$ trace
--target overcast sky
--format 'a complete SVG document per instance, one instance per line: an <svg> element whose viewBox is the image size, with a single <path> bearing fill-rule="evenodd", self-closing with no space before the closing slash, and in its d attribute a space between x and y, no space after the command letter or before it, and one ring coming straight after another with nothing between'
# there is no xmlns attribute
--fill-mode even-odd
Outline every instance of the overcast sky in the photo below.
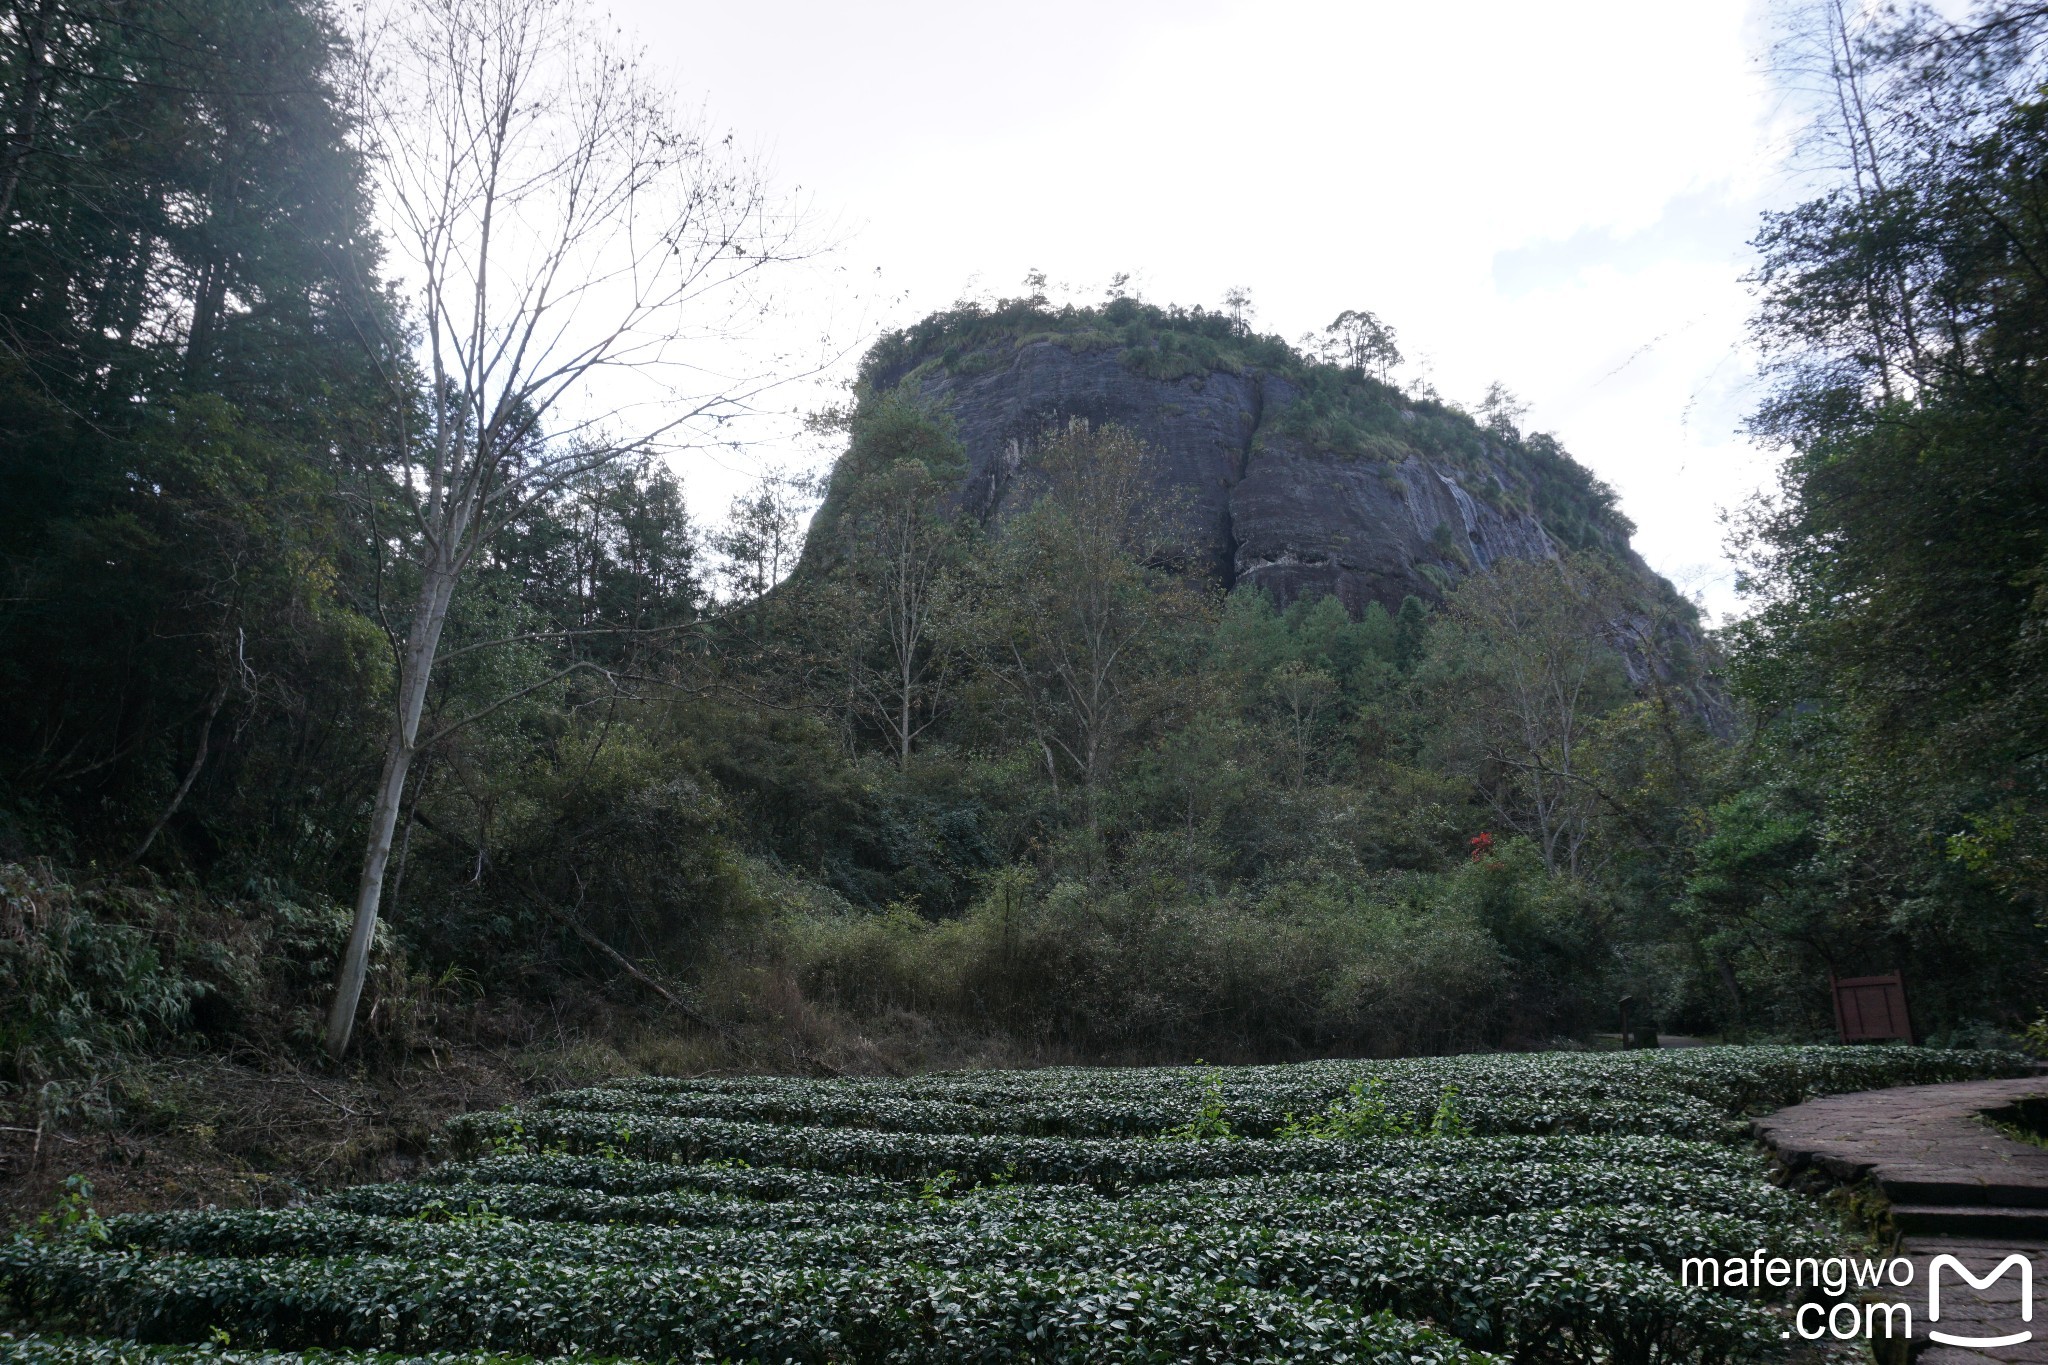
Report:
<svg viewBox="0 0 2048 1365"><path fill-rule="evenodd" d="M1799 185L1785 169L1787 111L1768 78L1761 7L1736 0L1460 4L1045 0L1029 6L899 2L695 5L623 0L616 13L692 103L766 153L781 184L801 188L841 240L833 276L869 299L871 325L901 325L964 296L1016 294L1033 266L1092 302L1120 270L1153 302L1214 305L1236 284L1252 289L1258 329L1294 339L1350 307L1378 312L1446 398L1471 404L1497 378L1530 404L1529 426L1550 432L1619 491L1647 560L1719 615L1736 607L1719 516L1768 480L1773 460L1738 434L1755 394L1743 278L1759 209L1791 200ZM741 478L729 459L684 466L699 517L717 516Z"/></svg>

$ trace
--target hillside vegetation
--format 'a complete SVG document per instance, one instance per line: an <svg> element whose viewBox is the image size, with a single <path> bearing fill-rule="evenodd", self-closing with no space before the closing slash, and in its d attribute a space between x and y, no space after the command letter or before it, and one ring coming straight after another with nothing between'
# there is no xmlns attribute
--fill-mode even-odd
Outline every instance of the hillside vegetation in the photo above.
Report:
<svg viewBox="0 0 2048 1365"><path fill-rule="evenodd" d="M37 121L0 211L0 1055L0 1144L41 1181L82 1132L225 1130L159 1098L149 1067L230 1066L283 1077L351 1120L371 1112L299 1068L373 1087L484 1069L461 1095L507 1098L594 1073L734 1069L905 1073L953 1065L1373 1057L1587 1043L1633 996L1636 1024L1739 1041L1815 1041L1832 1031L1827 976L1904 968L1923 1042L2000 1045L2041 1017L2048 748L2044 330L2042 15L2017 6L1954 30L1921 15L1869 38L1884 189L1857 180L1764 223L1757 328L1777 366L1758 430L1784 445L1783 487L1740 525L1754 614L1714 636L1641 573L1611 495L1497 391L1472 415L1393 377L1390 337L1353 309L1304 345L1258 334L1241 314L1138 303L964 305L876 343L848 406L815 417L845 447L807 544L802 490L773 478L713 520L660 459L588 458L590 434L510 402L474 431L404 340L420 320L383 278L366 134L342 92L350 44L312 0L195 0L154 28L89 2L37 41L1 33L14 87L36 70ZM1280 436L1367 478L1415 457L1504 475L1473 487L1539 522L1559 553L1441 571L1424 590L1350 612L1328 595L1280 602L1181 571L1152 471L1170 455L1118 423L1058 423L1019 456L1034 497L984 523L957 498L967 450L916 374L966 376L1044 344L1176 383L1261 372L1294 388ZM455 448L519 487L449 568L421 472ZM238 1161L330 1182L363 1148L297 1155L286 1136L238 1148ZM321 1030L353 912L367 956L362 1004ZM417 1160L429 1118L375 1107L378 1153Z"/></svg>

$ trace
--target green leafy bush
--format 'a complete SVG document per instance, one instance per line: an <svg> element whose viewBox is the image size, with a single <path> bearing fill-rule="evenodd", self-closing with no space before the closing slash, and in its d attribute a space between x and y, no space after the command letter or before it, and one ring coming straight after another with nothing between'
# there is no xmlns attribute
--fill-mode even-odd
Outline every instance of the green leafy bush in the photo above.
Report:
<svg viewBox="0 0 2048 1365"><path fill-rule="evenodd" d="M1764 1181L1761 1160L1734 1139L1742 1113L1833 1090L2015 1072L2024 1058L1903 1048L1730 1048L1661 1053L1470 1056L1375 1064L957 1073L913 1078L635 1080L451 1123L450 1144L471 1154L411 1182L344 1190L312 1208L86 1217L80 1190L59 1234L0 1247L0 1314L83 1335L0 1340L0 1365L139 1365L150 1360L334 1361L592 1355L649 1360L895 1362L1399 1361L1467 1365L1503 1357L1545 1365L1711 1365L1775 1352L1786 1306L1764 1293L1683 1287L1674 1275L1684 1257L1837 1255L1839 1237L1819 1206Z"/></svg>

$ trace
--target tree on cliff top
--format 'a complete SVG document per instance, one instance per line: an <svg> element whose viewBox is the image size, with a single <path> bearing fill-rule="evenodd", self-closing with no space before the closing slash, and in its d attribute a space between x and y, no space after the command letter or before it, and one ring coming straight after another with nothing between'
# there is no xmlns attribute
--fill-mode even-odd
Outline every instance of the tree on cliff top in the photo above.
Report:
<svg viewBox="0 0 2048 1365"><path fill-rule="evenodd" d="M1326 362L1358 370L1384 383L1391 381L1391 372L1403 362L1395 330L1369 311L1347 309L1338 315L1324 331L1319 351Z"/></svg>

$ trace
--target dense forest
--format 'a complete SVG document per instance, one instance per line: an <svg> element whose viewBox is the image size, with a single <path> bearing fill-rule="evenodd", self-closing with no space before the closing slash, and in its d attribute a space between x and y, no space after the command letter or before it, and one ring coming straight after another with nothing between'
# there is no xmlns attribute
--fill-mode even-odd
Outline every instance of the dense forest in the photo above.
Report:
<svg viewBox="0 0 2048 1365"><path fill-rule="evenodd" d="M2041 1015L2048 883L2048 113L2040 6L1998 3L1959 28L1916 14L1858 36L1831 69L1856 113L1822 129L1847 168L1834 184L1760 226L1755 332L1772 368L1754 430L1784 451L1779 489L1734 519L1751 610L1719 633L1640 567L1612 495L1498 392L1472 413L1394 379L1392 333L1355 309L1301 343L1257 334L1239 313L1140 302L967 304L875 342L845 405L812 418L843 449L814 520L806 487L778 476L726 511L686 508L672 467L648 446L607 447L534 396L492 407L415 350L423 324L394 280L349 38L314 0L195 0L178 8L11 0L0 20L8 127L0 209L0 947L0 1078L20 1096L140 1052L317 1058L352 915L369 956L362 1004L328 1048L385 1065L443 1045L525 1043L547 1029L664 1039L686 1064L898 1069L986 1060L1245 1060L1548 1045L1614 1028L1621 995L1669 1032L1806 1041L1832 1032L1827 974L1905 969L1922 1035L1964 1046L2016 1034ZM1540 522L1558 553L1454 573L1354 615L1332 597L1220 589L1177 559L1148 444L1114 424L1051 426L1025 459L1033 497L998 519L959 496L967 452L916 376L1051 342L1160 377L1260 371L1295 385L1294 437L1357 462L1484 460L1520 472L1497 498ZM504 498L460 525L426 471L458 447Z"/></svg>

